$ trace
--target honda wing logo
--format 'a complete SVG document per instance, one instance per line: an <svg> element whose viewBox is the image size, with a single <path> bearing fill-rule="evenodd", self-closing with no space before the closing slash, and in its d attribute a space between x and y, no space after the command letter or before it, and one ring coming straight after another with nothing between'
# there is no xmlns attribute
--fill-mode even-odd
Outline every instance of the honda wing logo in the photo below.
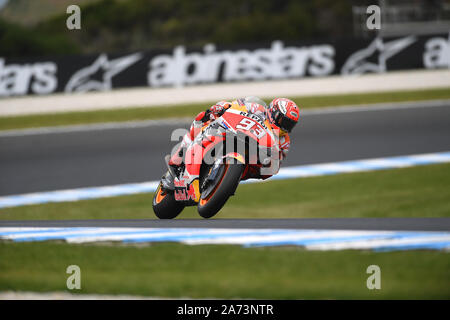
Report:
<svg viewBox="0 0 450 320"><path fill-rule="evenodd" d="M89 66L79 70L74 74L72 75L65 88L65 93L76 92L99 91L111 90L112 86L112 78L142 58L141 52L123 57L112 60L108 60L107 54L102 54Z"/></svg>
<svg viewBox="0 0 450 320"><path fill-rule="evenodd" d="M345 75L369 73L369 72L380 73L386 71L386 61L416 41L415 36L409 36L401 39L385 42L380 38L374 39L368 47L352 54L346 61L341 70L341 74Z"/></svg>

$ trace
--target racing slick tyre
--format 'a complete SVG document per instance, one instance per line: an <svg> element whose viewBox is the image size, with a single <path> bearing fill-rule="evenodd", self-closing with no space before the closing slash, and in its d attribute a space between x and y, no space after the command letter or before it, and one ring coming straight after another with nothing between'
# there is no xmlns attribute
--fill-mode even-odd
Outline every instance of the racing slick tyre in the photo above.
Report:
<svg viewBox="0 0 450 320"><path fill-rule="evenodd" d="M233 195L238 186L245 167L243 164L231 164L227 162L223 164L224 168L221 171L221 175L217 179L213 190L209 193L207 197L203 198L201 197L197 206L199 214L204 218L210 218L214 216L225 204L229 197Z"/></svg>
<svg viewBox="0 0 450 320"><path fill-rule="evenodd" d="M178 216L180 212L184 209L185 205L182 203L175 200L173 192L169 191L165 191L161 189L161 183L160 183L154 195L152 206L155 214L159 219L172 219Z"/></svg>

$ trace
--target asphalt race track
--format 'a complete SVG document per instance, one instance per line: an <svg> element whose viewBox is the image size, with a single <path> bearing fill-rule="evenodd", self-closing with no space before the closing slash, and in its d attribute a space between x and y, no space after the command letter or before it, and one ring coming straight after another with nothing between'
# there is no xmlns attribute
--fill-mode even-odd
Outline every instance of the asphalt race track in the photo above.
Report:
<svg viewBox="0 0 450 320"><path fill-rule="evenodd" d="M52 190L158 180L165 170L164 156L170 152L175 143L170 141L170 134L176 127L187 128L190 123L181 121L181 123L168 125L158 124L144 127L96 130L76 132L10 136L0 136L0 196ZM374 110L361 112L341 112L304 115L299 126L295 128L291 136L293 141L290 153L284 166L320 163L369 158L446 151L450 150L450 106L424 106L422 107Z"/></svg>
<svg viewBox="0 0 450 320"><path fill-rule="evenodd" d="M177 220L80 220L58 220L36 221L0 221L0 227L38 227L61 228L84 227L125 228L205 228L256 229L260 228L267 229L288 229L341 230L369 230L388 231L392 230L399 231L450 231L450 218L336 218L321 218L319 219L221 219L199 220L195 219Z"/></svg>

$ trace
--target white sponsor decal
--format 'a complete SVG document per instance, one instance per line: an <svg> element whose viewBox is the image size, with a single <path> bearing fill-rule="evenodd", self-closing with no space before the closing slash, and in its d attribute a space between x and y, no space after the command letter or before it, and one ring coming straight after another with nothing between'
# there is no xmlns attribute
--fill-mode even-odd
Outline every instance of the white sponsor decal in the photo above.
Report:
<svg viewBox="0 0 450 320"><path fill-rule="evenodd" d="M52 62L42 62L31 64L25 64L21 65L17 64L13 64L5 65L4 59L0 57L0 96L24 95L28 93L43 94L47 94L56 90L57 86L57 79L56 75L57 71L57 65Z"/></svg>
<svg viewBox="0 0 450 320"><path fill-rule="evenodd" d="M274 41L269 49L226 51L217 52L214 45L209 44L204 47L203 54L198 52L186 54L185 47L179 46L175 48L172 55L166 54L156 56L149 63L148 82L149 86L180 86L188 84L217 82L221 73L224 82L302 77L308 74L314 76L324 76L332 73L334 69L334 59L335 49L330 45L317 45L305 47L285 47L281 41Z"/></svg>
<svg viewBox="0 0 450 320"><path fill-rule="evenodd" d="M107 54L102 54L95 60L93 64L77 71L69 80L65 88L65 92L76 92L99 91L112 90L112 78L142 58L142 53L136 53L112 60L108 60Z"/></svg>
<svg viewBox="0 0 450 320"><path fill-rule="evenodd" d="M361 74L370 72L379 73L386 72L386 61L416 41L415 36L410 36L387 42L380 38L374 39L367 48L362 49L354 53L350 56L342 67L341 72L343 75L354 74Z"/></svg>
<svg viewBox="0 0 450 320"><path fill-rule="evenodd" d="M432 38L427 41L425 45L425 49L423 57L423 63L426 68L450 68L450 32L448 38L448 39L438 37Z"/></svg>

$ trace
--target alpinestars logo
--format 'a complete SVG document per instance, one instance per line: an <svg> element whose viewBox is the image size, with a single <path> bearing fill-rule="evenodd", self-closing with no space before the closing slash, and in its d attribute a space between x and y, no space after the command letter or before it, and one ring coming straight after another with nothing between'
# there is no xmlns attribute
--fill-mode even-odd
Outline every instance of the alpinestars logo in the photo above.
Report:
<svg viewBox="0 0 450 320"><path fill-rule="evenodd" d="M99 91L112 90L112 79L113 77L141 59L142 55L141 52L129 55L112 60L108 60L107 54L102 54L89 66L79 70L74 74L72 75L65 88L65 92L76 92Z"/></svg>
<svg viewBox="0 0 450 320"><path fill-rule="evenodd" d="M354 74L360 74L372 72L377 73L381 73L386 71L386 61L416 41L415 36L410 36L396 40L385 42L381 38L377 38L372 41L369 46L352 54L346 61L341 70L341 74L345 75Z"/></svg>
<svg viewBox="0 0 450 320"><path fill-rule="evenodd" d="M425 51L423 55L423 63L426 68L450 68L450 32L448 38L440 37L434 37L428 40L425 45Z"/></svg>

